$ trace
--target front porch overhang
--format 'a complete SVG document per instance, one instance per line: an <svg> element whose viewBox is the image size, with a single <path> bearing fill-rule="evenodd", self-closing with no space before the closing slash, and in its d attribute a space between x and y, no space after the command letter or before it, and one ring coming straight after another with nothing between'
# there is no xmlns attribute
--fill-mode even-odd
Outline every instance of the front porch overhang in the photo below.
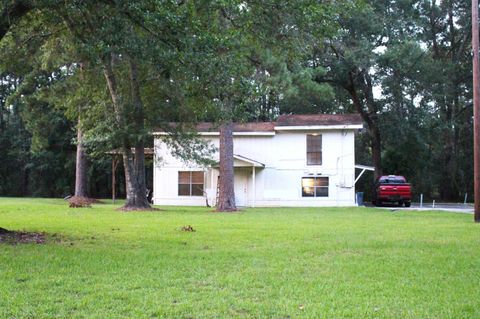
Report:
<svg viewBox="0 0 480 319"><path fill-rule="evenodd" d="M234 160L234 168L251 168L252 191L252 197L251 206L255 208L256 192L256 172L257 168L261 168L261 169L265 167L265 164L238 154L234 154L233 156ZM218 163L212 167L214 168L219 168L219 163ZM212 186L213 184L213 173L212 175Z"/></svg>
<svg viewBox="0 0 480 319"><path fill-rule="evenodd" d="M257 167L264 168L265 166L266 165L258 161L242 156L243 155L234 154L234 167Z"/></svg>
<svg viewBox="0 0 480 319"><path fill-rule="evenodd" d="M242 155L235 154L233 155L234 161L234 166L235 168L246 167L264 168L265 166L266 165L258 161L242 156ZM219 167L219 163L216 163L213 167L217 168Z"/></svg>

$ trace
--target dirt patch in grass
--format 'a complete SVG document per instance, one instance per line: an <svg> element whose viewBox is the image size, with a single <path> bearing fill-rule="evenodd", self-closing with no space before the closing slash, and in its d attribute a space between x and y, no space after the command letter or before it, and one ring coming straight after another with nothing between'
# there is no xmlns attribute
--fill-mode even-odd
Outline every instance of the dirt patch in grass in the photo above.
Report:
<svg viewBox="0 0 480 319"><path fill-rule="evenodd" d="M123 212L145 212L152 211L150 212L159 211L164 211L161 209L152 207L148 208L142 208L126 207L124 206L119 208L116 210Z"/></svg>
<svg viewBox="0 0 480 319"><path fill-rule="evenodd" d="M94 198L85 197L77 196L73 196L67 199L69 203L69 207L74 208L80 208L91 207L92 204L101 204L102 202Z"/></svg>
<svg viewBox="0 0 480 319"><path fill-rule="evenodd" d="M185 225L187 226L183 226L181 229L181 231L190 232L195 232L196 230L190 225Z"/></svg>
<svg viewBox="0 0 480 319"><path fill-rule="evenodd" d="M38 244L45 244L46 240L46 233L40 233L20 231L11 231L0 227L0 244L3 243L14 245L19 244L27 244L31 243Z"/></svg>
<svg viewBox="0 0 480 319"><path fill-rule="evenodd" d="M243 213L244 211L245 210L241 209L236 208L238 209L226 210L221 211L217 210L213 210L212 212L215 213L219 213L236 214Z"/></svg>

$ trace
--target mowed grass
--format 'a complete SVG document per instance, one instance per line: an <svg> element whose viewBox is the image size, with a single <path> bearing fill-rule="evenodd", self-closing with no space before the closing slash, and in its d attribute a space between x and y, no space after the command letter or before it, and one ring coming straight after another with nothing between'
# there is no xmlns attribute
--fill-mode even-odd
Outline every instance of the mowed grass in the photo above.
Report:
<svg viewBox="0 0 480 319"><path fill-rule="evenodd" d="M70 209L63 200L39 199L4 199L0 201L0 226L12 230L43 231L60 236L61 241L51 237L46 245L0 245L0 318L480 318L480 226L472 222L472 216L458 213L391 211L365 208L270 208L246 209L238 213L213 213L210 208L162 207L163 211L119 213L114 205L97 205L90 209ZM196 232L180 231L184 225L191 225Z"/></svg>

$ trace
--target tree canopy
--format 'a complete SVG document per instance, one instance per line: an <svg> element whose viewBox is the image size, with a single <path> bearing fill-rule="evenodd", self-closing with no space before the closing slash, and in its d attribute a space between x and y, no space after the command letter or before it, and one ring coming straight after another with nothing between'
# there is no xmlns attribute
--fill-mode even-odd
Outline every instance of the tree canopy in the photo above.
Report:
<svg viewBox="0 0 480 319"><path fill-rule="evenodd" d="M459 200L473 189L470 18L469 4L459 0L341 1L196 1L116 0L59 2L47 0L8 0L1 3L0 45L0 195L62 196L73 193L75 174L75 153L78 145L82 145L91 163L85 170L89 177L88 188L92 196L106 196L110 189L110 164L104 152L114 149L123 150L126 192L133 205L149 206L138 202L146 188L143 148L152 145L151 130L159 127L171 129L167 124L173 121L181 123L169 142L184 158L194 158L202 147L190 142L196 138L181 130L203 120L220 122L273 120L280 114L297 113L360 113L365 121L365 132L357 135L357 162L375 165L377 176L383 173L405 175L413 184L415 193L446 200ZM369 192L371 179L358 188Z"/></svg>

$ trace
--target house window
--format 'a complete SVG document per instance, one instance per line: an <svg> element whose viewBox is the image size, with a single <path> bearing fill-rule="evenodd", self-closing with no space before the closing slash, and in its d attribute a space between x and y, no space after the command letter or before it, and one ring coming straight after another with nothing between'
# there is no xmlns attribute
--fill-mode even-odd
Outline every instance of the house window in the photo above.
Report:
<svg viewBox="0 0 480 319"><path fill-rule="evenodd" d="M302 197L328 197L329 177L303 177L302 180Z"/></svg>
<svg viewBox="0 0 480 319"><path fill-rule="evenodd" d="M322 165L322 135L318 134L307 134L307 165Z"/></svg>
<svg viewBox="0 0 480 319"><path fill-rule="evenodd" d="M182 171L178 173L178 196L203 196L204 184L204 171Z"/></svg>

